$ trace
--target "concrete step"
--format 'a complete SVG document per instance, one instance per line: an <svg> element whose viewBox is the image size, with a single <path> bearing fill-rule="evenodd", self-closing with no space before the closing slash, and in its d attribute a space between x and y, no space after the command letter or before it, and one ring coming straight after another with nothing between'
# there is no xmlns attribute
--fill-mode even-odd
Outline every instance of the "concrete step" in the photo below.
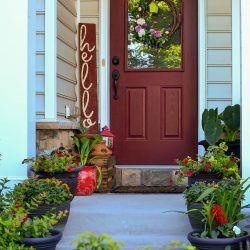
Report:
<svg viewBox="0 0 250 250"><path fill-rule="evenodd" d="M163 244L170 244L171 240L177 239L187 243L186 235L191 229L187 216L179 213L163 213L167 210L176 210L185 211L186 207L181 194L95 194L91 196L79 197L75 197L71 205L71 210L68 222L65 228L63 238L58 245L57 250L67 250L74 249L70 242L77 238L77 234L93 230L96 234L105 233L109 234L114 239L124 241L125 245L124 249L135 249L139 247L145 247L149 245L153 246L153 249L160 249Z"/></svg>

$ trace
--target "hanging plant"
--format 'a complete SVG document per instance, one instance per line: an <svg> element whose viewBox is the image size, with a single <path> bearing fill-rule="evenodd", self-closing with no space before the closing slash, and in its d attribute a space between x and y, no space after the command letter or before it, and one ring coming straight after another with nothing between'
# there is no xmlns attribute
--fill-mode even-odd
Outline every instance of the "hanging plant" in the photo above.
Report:
<svg viewBox="0 0 250 250"><path fill-rule="evenodd" d="M175 0L164 0L160 1L150 0L129 0L129 16L130 34L132 41L145 44L150 47L164 47L168 45L169 39L173 36L180 26L181 22L181 6L178 7ZM166 6L172 17L172 23L168 24L160 29L158 23L158 22L153 20L153 18L163 14L163 12L166 13ZM180 1L180 6L181 4L181 0Z"/></svg>

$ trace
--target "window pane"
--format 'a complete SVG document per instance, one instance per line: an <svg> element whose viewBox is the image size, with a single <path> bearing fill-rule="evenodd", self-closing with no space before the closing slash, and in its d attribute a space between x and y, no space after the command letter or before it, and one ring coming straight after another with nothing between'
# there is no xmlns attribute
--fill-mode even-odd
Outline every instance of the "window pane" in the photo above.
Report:
<svg viewBox="0 0 250 250"><path fill-rule="evenodd" d="M144 0L129 0L128 5L128 54L127 65L129 69L162 69L180 69L182 66L181 23L181 0L150 1Z"/></svg>

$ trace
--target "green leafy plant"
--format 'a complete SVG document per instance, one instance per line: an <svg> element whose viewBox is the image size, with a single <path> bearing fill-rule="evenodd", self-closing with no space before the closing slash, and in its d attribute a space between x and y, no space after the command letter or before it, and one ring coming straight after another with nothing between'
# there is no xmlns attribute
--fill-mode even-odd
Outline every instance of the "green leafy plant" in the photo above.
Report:
<svg viewBox="0 0 250 250"><path fill-rule="evenodd" d="M177 240L172 240L172 244L170 245L165 245L161 248L166 249L180 249L178 250L182 249L185 250L183 249L192 250L196 250L196 247L184 244Z"/></svg>
<svg viewBox="0 0 250 250"><path fill-rule="evenodd" d="M72 195L67 184L59 180L55 179L27 179L20 183L14 187L13 196L15 203L23 206L26 208L30 208L30 206L34 206L37 204L47 205L54 204L61 204L67 201L72 199Z"/></svg>
<svg viewBox="0 0 250 250"><path fill-rule="evenodd" d="M96 157L91 157L91 153L93 150L96 143L102 140L102 137L99 135L94 133L93 138L94 139L90 139L86 137L82 137L80 138L76 136L73 137L73 142L75 147L82 166L85 166L92 163L94 159L98 158ZM96 168L98 172L97 189L101 185L102 179L102 173L99 167L97 165L96 167Z"/></svg>
<svg viewBox="0 0 250 250"><path fill-rule="evenodd" d="M227 106L221 114L218 114L218 108L214 109L205 109L202 115L202 126L205 136L206 141L211 145L215 145L223 136L223 131L224 133L224 140L227 141L235 141L237 138L239 133L240 127L240 105L237 104L233 106Z"/></svg>
<svg viewBox="0 0 250 250"><path fill-rule="evenodd" d="M53 226L67 214L65 211L62 211L57 214L48 214L44 215L40 218L41 217L35 217L32 219L29 218L23 222L20 231L20 235L24 238L40 238L47 237L51 234L49 230L53 228Z"/></svg>
<svg viewBox="0 0 250 250"><path fill-rule="evenodd" d="M224 190L230 190L234 189L234 187L240 183L240 180L236 180L233 178L228 178L230 179L225 179L217 183L211 182L213 183L207 183L202 181L198 181L193 184L184 191L183 194L186 203L194 203L203 193L212 188L214 188L214 190L218 189L219 192L224 192ZM210 192L210 190L208 195L203 198L205 199L198 201L201 203L205 202L211 199L213 195L216 195L215 192ZM240 194L239 195L239 191L233 199L237 199ZM242 201L243 199L245 197L242 197Z"/></svg>
<svg viewBox="0 0 250 250"><path fill-rule="evenodd" d="M63 148L58 148L58 149L51 151L53 152L44 153L39 156L36 158L32 158L24 159L22 163L30 163L35 173L44 172L50 173L59 172L72 172L74 168L80 167L79 166L79 162L76 161L74 156L70 151Z"/></svg>
<svg viewBox="0 0 250 250"><path fill-rule="evenodd" d="M236 179L240 178L238 171L238 165L239 159L235 157L226 155L228 148L224 141L217 146L209 146L207 152L202 156L198 156L196 160L188 156L182 160L176 160L177 164L181 166L180 170L175 172L176 177L176 181L179 182L183 180L183 178L196 175L201 172L210 173L214 173L219 176L226 177L232 177Z"/></svg>
<svg viewBox="0 0 250 250"><path fill-rule="evenodd" d="M244 220L250 217L242 213L242 209L250 207L250 204L242 206L242 200L245 194L249 190L250 184L246 184L250 177L235 186L230 190L225 188L222 193L221 190L212 187L203 192L197 200L197 202L203 200L212 193L212 197L210 199L203 203L203 208L201 212L203 218L202 222L204 223L204 232L200 233L193 234L193 236L201 237L218 238L225 238L238 237L243 235L246 233L238 227L238 223L243 220Z"/></svg>
<svg viewBox="0 0 250 250"><path fill-rule="evenodd" d="M92 232L85 232L85 233L77 235L79 239L71 241L73 242L71 243L76 243L76 248L75 246L74 250L78 250L82 249L87 250L119 250L121 249L120 246L124 246L124 244L122 241L118 242L119 241L114 241L109 235L105 234L101 234L97 236Z"/></svg>
<svg viewBox="0 0 250 250"><path fill-rule="evenodd" d="M4 208L6 205L7 207L10 201L10 192L9 194L10 189L6 184L10 181L6 178L2 178L1 180L0 178L0 210Z"/></svg>

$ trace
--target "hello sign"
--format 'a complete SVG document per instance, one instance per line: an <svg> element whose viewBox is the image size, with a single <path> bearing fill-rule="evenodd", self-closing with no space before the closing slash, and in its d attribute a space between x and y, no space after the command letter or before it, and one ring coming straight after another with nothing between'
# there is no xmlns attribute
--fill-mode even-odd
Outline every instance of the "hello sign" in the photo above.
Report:
<svg viewBox="0 0 250 250"><path fill-rule="evenodd" d="M81 119L83 127L87 128L90 133L96 133L98 130L98 110L97 87L97 80L96 47L96 24L89 24L79 23L79 55L80 77L80 109Z"/></svg>

